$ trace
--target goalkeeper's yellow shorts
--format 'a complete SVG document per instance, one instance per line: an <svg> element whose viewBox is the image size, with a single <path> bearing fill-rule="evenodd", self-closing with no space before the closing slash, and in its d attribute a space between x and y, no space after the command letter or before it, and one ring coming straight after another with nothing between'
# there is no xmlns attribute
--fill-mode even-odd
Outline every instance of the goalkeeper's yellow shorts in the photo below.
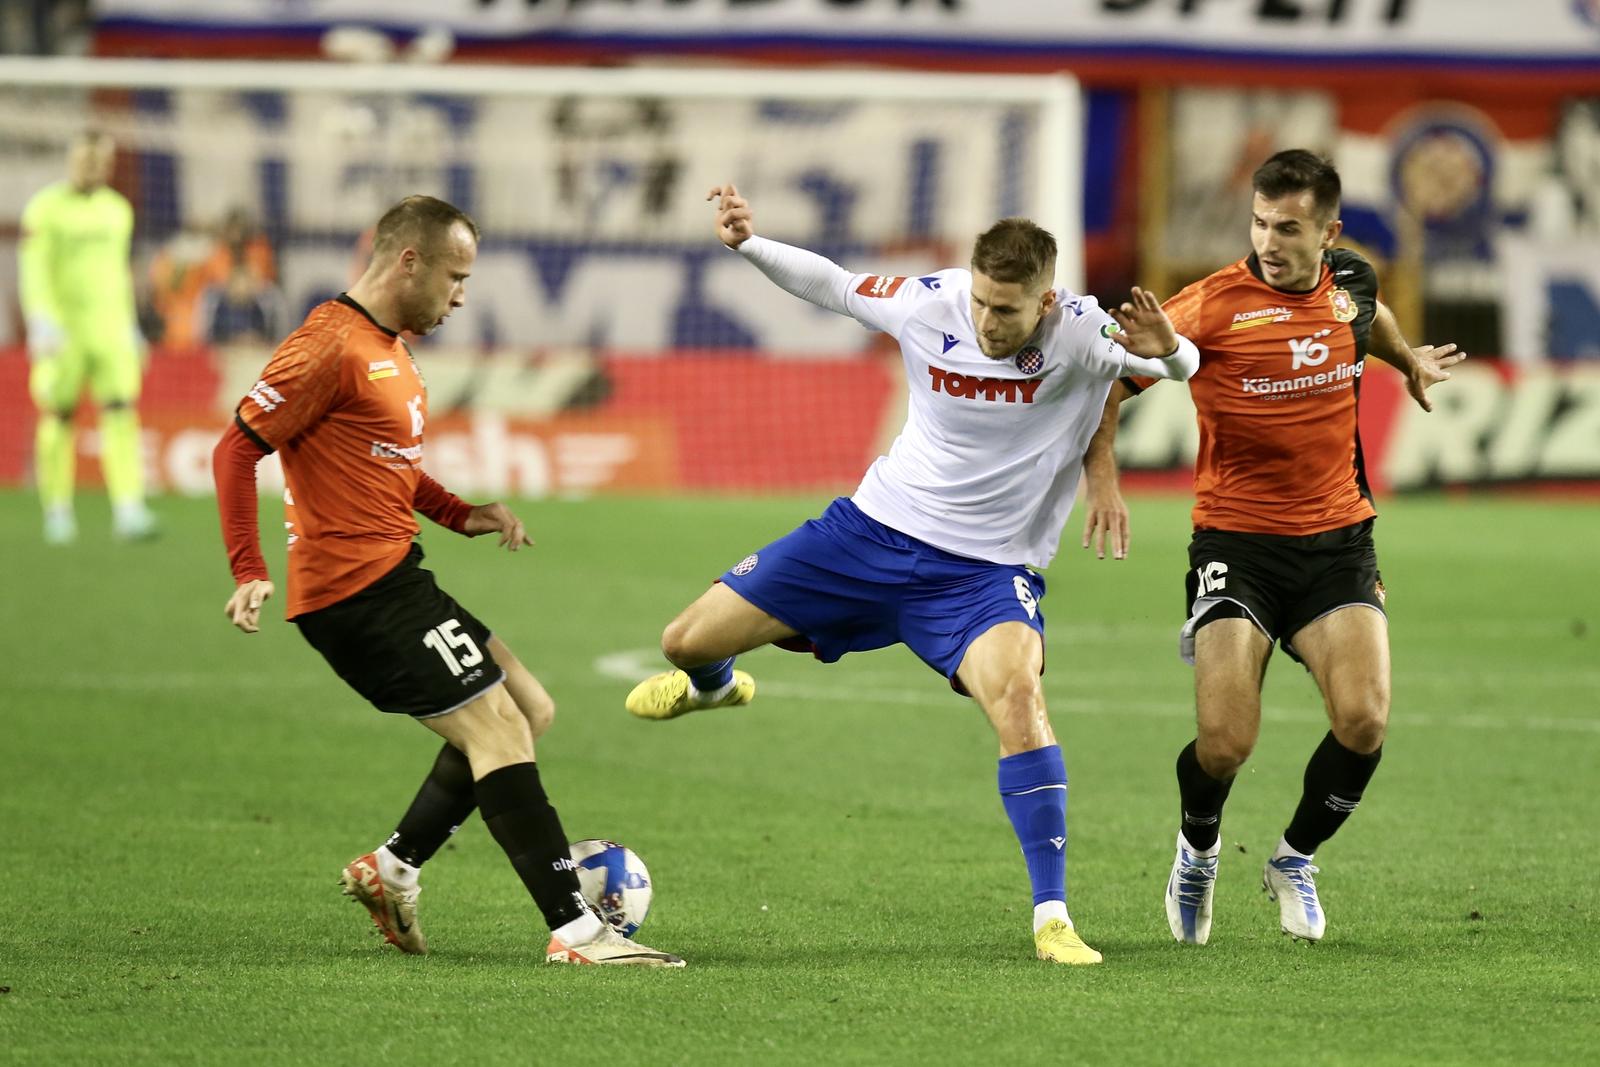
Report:
<svg viewBox="0 0 1600 1067"><path fill-rule="evenodd" d="M68 331L66 343L57 352L33 361L29 381L30 394L38 410L66 415L74 411L86 383L96 405L134 404L139 397L143 366L142 351L134 344L127 327L114 331Z"/></svg>

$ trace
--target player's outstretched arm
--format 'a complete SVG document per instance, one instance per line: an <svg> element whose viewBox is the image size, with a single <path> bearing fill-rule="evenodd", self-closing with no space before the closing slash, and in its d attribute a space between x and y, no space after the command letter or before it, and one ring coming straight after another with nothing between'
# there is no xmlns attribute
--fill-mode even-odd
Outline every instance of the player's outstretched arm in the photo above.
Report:
<svg viewBox="0 0 1600 1067"><path fill-rule="evenodd" d="M843 296L852 276L836 263L811 251L756 236L753 225L753 216L747 202L732 183L712 187L707 199L717 199L716 232L719 240L745 257L773 282L791 294L823 308L842 314L851 314Z"/></svg>
<svg viewBox="0 0 1600 1067"><path fill-rule="evenodd" d="M525 546L531 546L535 543L528 535L522 521L500 501L474 506L468 514L462 530L467 536L476 536L487 533L499 533L498 546L514 552Z"/></svg>
<svg viewBox="0 0 1600 1067"><path fill-rule="evenodd" d="M739 194L735 185L730 182L712 188L706 197L707 201L717 199L715 230L719 239L730 249L736 249L755 234L752 211L747 200Z"/></svg>
<svg viewBox="0 0 1600 1067"><path fill-rule="evenodd" d="M1132 290L1130 301L1107 310L1121 328L1117 340L1130 357L1125 373L1150 375L1177 380L1187 380L1199 367L1199 354L1193 343L1179 334L1157 298L1148 290L1135 286Z"/></svg>
<svg viewBox="0 0 1600 1067"><path fill-rule="evenodd" d="M1120 381L1114 382L1103 412L1100 425L1086 449L1083 466L1086 478L1085 495L1085 523L1081 547L1088 549L1093 545L1098 559L1105 559L1108 539L1114 560L1126 558L1130 544L1129 512L1120 491L1119 473L1114 450L1121 401L1131 394Z"/></svg>
<svg viewBox="0 0 1600 1067"><path fill-rule="evenodd" d="M1451 377L1449 369L1467 358L1453 343L1439 346L1424 345L1414 348L1407 343L1392 312L1383 302L1378 302L1369 340L1370 354L1396 368L1406 377L1408 392L1424 411L1432 412L1432 404L1425 394L1430 387Z"/></svg>

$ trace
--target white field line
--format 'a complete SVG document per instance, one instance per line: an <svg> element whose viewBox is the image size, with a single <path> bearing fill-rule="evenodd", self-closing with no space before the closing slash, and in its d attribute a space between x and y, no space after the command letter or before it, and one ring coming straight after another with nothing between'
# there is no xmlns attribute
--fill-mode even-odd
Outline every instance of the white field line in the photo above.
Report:
<svg viewBox="0 0 1600 1067"><path fill-rule="evenodd" d="M936 678L930 677L926 688L890 688L769 681L759 682L759 692L780 698L814 702L916 706L928 706L957 699L951 694L940 692ZM1527 730L1600 735L1600 718L1466 714L1445 716L1401 711L1393 716L1392 725L1487 730ZM1193 703L1188 699L1165 701L1128 701L1053 696L1048 703L1052 711L1069 714L1172 718L1193 716ZM604 678L633 683L667 667L656 650L633 650L599 657L594 664L595 672ZM1300 722L1306 719L1306 713L1267 706L1261 712L1264 721ZM852 673L851 682L862 681L860 674Z"/></svg>

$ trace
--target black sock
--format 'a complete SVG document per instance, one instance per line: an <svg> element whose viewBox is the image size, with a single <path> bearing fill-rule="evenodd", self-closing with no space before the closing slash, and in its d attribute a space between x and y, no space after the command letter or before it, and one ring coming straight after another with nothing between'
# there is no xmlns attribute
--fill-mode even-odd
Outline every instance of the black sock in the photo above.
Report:
<svg viewBox="0 0 1600 1067"><path fill-rule="evenodd" d="M410 806L386 845L401 861L413 867L419 867L437 852L478 805L468 758L460 750L446 742Z"/></svg>
<svg viewBox="0 0 1600 1067"><path fill-rule="evenodd" d="M484 822L507 855L552 930L582 916L587 910L580 889L566 838L555 809L548 803L535 762L508 765L488 774L476 783L477 802Z"/></svg>
<svg viewBox="0 0 1600 1067"><path fill-rule="evenodd" d="M1316 749L1306 767L1303 796L1284 836L1288 844L1297 851L1310 855L1325 841L1332 837L1356 808L1381 758L1382 748L1365 756L1341 745L1330 731Z"/></svg>
<svg viewBox="0 0 1600 1067"><path fill-rule="evenodd" d="M1233 778L1222 780L1211 777L1201 766L1196 755L1197 741L1192 741L1178 756L1176 766L1181 802L1181 828L1184 838L1196 849L1202 851L1209 850L1219 839L1221 811L1233 784Z"/></svg>

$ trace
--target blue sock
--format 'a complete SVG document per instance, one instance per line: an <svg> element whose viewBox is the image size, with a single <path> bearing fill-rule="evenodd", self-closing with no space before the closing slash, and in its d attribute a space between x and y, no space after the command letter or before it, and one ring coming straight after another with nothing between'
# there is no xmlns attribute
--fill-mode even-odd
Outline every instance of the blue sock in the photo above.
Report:
<svg viewBox="0 0 1600 1067"><path fill-rule="evenodd" d="M1001 758L998 765L998 784L1003 803L1022 848L1032 886L1035 906L1051 899L1065 902L1067 777L1059 745L1050 746Z"/></svg>
<svg viewBox="0 0 1600 1067"><path fill-rule="evenodd" d="M700 692L709 692L724 687L732 681L734 657L730 657L725 659L701 666L684 669L695 689Z"/></svg>

